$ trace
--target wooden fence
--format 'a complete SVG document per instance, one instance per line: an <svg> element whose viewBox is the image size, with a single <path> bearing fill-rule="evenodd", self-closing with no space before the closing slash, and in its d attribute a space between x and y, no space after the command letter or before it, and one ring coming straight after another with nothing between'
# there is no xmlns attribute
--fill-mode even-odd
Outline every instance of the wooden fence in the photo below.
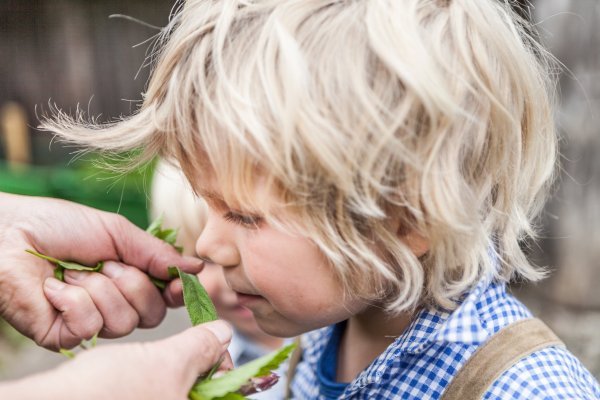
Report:
<svg viewBox="0 0 600 400"><path fill-rule="evenodd" d="M94 115L101 114L101 120L107 120L131 113L138 104L148 75L148 68L141 69L148 46L132 47L156 34L156 30L122 19L109 19L110 14L125 14L158 26L166 25L173 0L2 0L0 4L0 105L13 101L24 106L28 119L35 126L37 120L36 115L48 109L49 101L54 102L64 109L73 111L78 106ZM52 146L52 151L48 153L49 135L32 134L33 162L40 164L63 163L66 151L59 146Z"/></svg>

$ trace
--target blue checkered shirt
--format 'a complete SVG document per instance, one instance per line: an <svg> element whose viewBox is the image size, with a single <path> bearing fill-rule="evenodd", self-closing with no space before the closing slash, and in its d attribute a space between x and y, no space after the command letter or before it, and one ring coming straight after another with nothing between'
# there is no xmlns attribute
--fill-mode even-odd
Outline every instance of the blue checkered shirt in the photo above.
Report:
<svg viewBox="0 0 600 400"><path fill-rule="evenodd" d="M477 348L502 328L514 322L532 316L526 307L506 291L505 284L482 281L467 295L459 307L451 313L440 310L422 310L404 333L400 336L345 389L340 399L439 399L453 378ZM484 395L483 399L600 399L600 385L590 373L565 347L547 347L523 358L499 377ZM293 399L321 399L316 371L318 363L332 332L333 327L327 327L302 336L303 360L298 364L292 387Z"/></svg>

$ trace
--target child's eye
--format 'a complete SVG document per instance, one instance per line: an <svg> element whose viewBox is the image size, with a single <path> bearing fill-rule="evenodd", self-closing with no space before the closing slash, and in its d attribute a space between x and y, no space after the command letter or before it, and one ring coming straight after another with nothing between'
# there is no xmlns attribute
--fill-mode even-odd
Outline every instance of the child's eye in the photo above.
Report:
<svg viewBox="0 0 600 400"><path fill-rule="evenodd" d="M231 222L247 227L256 228L261 220L261 218L257 216L245 215L230 211L223 215L223 218L227 221Z"/></svg>

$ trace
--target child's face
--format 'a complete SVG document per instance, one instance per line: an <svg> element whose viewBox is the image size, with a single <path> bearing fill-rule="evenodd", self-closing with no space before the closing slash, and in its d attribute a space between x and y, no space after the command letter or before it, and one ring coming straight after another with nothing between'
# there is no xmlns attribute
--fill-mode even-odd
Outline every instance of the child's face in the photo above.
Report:
<svg viewBox="0 0 600 400"><path fill-rule="evenodd" d="M232 209L224 203L215 187L205 187L203 194L209 206L208 217L205 227L196 244L196 250L199 256L208 258L215 264L221 265L228 285L235 293L239 304L251 310L258 324L265 332L277 336L292 336L346 319L364 309L365 305L356 300L345 300L342 286L336 278L326 260L315 244L307 238L286 233L250 216Z"/></svg>

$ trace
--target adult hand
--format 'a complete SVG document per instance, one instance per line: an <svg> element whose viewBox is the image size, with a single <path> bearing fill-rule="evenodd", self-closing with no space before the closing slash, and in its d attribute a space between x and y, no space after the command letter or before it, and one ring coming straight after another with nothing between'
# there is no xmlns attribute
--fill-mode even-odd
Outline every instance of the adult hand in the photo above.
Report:
<svg viewBox="0 0 600 400"><path fill-rule="evenodd" d="M147 275L169 280L167 266L176 265L189 273L198 273L202 268L202 262L198 259L182 256L171 246L136 227L121 216L61 200L11 195L0 193L0 315L18 330L40 345L50 349L70 348L98 333L102 337L119 337L127 334L137 327L154 327L162 321L166 311L166 305L175 306L182 304L181 284L178 280L169 284L162 294L151 282ZM53 278L53 264L25 252L28 248L59 259L73 261L86 265L94 265L101 260L106 262L101 273L65 271L65 283Z"/></svg>
<svg viewBox="0 0 600 400"><path fill-rule="evenodd" d="M0 386L0 397L17 400L40 399L38 398L68 400L72 399L101 400L105 399L184 400L198 375L209 370L225 352L232 335L231 328L224 321L215 321L194 327L176 335L160 341L147 343L138 343L101 346L78 354L76 358L63 363L60 367L52 371ZM232 368L231 359L227 358L220 368Z"/></svg>

